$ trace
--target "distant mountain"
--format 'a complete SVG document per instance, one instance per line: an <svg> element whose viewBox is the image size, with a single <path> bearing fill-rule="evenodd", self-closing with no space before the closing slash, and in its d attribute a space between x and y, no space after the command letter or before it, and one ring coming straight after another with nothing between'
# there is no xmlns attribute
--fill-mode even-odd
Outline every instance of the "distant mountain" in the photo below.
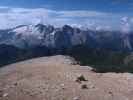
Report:
<svg viewBox="0 0 133 100"><path fill-rule="evenodd" d="M102 48L109 49L117 51L132 51L133 49L133 35L132 33L128 34L125 34L121 32L117 31L95 31L87 29L81 29L69 26L70 25L64 25L63 27L59 28L55 28L54 26L50 25L36 24L38 25L21 25L16 27L9 30L0 30L0 44L8 44L13 45L20 48L31 48L37 46L45 46L49 48L55 48L59 49L66 48L71 48L72 46L81 45L85 45L91 48Z"/></svg>
<svg viewBox="0 0 133 100"><path fill-rule="evenodd" d="M1 66L22 60L28 59L36 57L47 56L58 54L69 55L75 57L78 61L82 61L83 66L84 65L88 64L93 65L115 65L115 67L107 68L105 68L101 71L105 72L104 71L116 70L120 71L119 66L120 64L120 66L124 65L124 62L126 58L127 55L128 57L133 50L133 33L125 34L123 32L117 31L96 31L92 30L73 27L66 25L63 26L58 28L51 25L48 25L38 24L36 25L21 25L11 29L4 30L0 30L0 66ZM127 60L130 61L129 63L133 61L131 60ZM125 67L123 67L124 69L125 71Z"/></svg>

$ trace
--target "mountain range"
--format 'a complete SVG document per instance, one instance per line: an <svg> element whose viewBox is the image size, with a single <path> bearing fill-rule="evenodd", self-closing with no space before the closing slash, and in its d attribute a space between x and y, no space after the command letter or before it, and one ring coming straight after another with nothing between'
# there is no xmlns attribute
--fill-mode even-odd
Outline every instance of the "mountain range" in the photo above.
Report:
<svg viewBox="0 0 133 100"><path fill-rule="evenodd" d="M52 25L48 25L39 24L35 25L22 25L9 29L4 30L0 30L0 66L1 66L19 61L37 57L56 55L59 54L72 56L73 57L83 65L91 65L99 72L108 72L112 71L119 72L132 71L131 65L132 66L133 65L132 61L133 61L132 53L133 49L133 32L127 33L129 34L119 31L95 30L91 30L87 28L81 28L73 27L69 25L65 25L61 27L55 27Z"/></svg>
<svg viewBox="0 0 133 100"><path fill-rule="evenodd" d="M11 29L4 30L0 30L0 44L6 44L15 46L21 48L30 48L38 46L45 46L49 48L55 48L59 49L66 48L71 48L72 46L81 45L86 45L87 47L94 48L101 48L113 50L118 51L132 51L133 49L133 33L131 32L127 34L119 31L111 31L99 30L99 31L80 28L74 27L68 26L70 25L65 25L59 28L49 25L38 24L36 25L21 25Z"/></svg>

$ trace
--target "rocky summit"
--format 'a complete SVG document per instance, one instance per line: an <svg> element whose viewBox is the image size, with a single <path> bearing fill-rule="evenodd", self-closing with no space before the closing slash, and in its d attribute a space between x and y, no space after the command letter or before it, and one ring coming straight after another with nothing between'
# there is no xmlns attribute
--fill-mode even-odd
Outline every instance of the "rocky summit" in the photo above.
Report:
<svg viewBox="0 0 133 100"><path fill-rule="evenodd" d="M75 63L74 59L70 57L66 56L64 56L58 55L60 56L44 57L30 60L6 66L0 69L0 100L132 100L133 96L133 75L128 73L118 73L120 74L112 73L96 73L91 70L93 69L88 66L81 66Z"/></svg>

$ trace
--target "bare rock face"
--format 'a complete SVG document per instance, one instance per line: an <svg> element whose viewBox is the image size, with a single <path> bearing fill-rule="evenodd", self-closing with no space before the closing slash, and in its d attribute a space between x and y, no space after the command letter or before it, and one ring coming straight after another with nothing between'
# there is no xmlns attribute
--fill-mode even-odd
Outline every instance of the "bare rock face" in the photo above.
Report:
<svg viewBox="0 0 133 100"><path fill-rule="evenodd" d="M52 57L44 57L36 59L33 59L26 61L14 64L0 68L0 100L132 100L133 96L133 75L128 73L118 73L120 74L112 73L96 73L92 72L90 67L77 65L72 63L73 61L70 57L60 56L54 56ZM81 75L88 81L85 81L79 82L75 81Z"/></svg>

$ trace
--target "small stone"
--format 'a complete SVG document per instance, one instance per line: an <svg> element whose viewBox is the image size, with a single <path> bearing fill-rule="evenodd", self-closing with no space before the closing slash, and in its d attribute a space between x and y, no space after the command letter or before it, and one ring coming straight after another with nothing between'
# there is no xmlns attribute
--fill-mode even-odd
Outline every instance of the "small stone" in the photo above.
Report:
<svg viewBox="0 0 133 100"><path fill-rule="evenodd" d="M108 93L112 96L113 96L113 92L109 91Z"/></svg>
<svg viewBox="0 0 133 100"><path fill-rule="evenodd" d="M1 89L0 91L0 97L4 96L3 95L3 91Z"/></svg>
<svg viewBox="0 0 133 100"><path fill-rule="evenodd" d="M7 97L8 95L8 93L4 93L3 96L3 97Z"/></svg>
<svg viewBox="0 0 133 100"><path fill-rule="evenodd" d="M63 87L66 85L62 84L60 85Z"/></svg>
<svg viewBox="0 0 133 100"><path fill-rule="evenodd" d="M61 83L61 88L64 89L66 88L64 86L66 85L62 84Z"/></svg>
<svg viewBox="0 0 133 100"><path fill-rule="evenodd" d="M79 98L78 97L74 97L73 100L79 100Z"/></svg>
<svg viewBox="0 0 133 100"><path fill-rule="evenodd" d="M87 85L85 84L80 87L83 89L88 89Z"/></svg>
<svg viewBox="0 0 133 100"><path fill-rule="evenodd" d="M90 87L88 88L94 89L96 87L94 85L90 85Z"/></svg>
<svg viewBox="0 0 133 100"><path fill-rule="evenodd" d="M14 82L14 86L17 86L18 85L17 81L15 84Z"/></svg>

